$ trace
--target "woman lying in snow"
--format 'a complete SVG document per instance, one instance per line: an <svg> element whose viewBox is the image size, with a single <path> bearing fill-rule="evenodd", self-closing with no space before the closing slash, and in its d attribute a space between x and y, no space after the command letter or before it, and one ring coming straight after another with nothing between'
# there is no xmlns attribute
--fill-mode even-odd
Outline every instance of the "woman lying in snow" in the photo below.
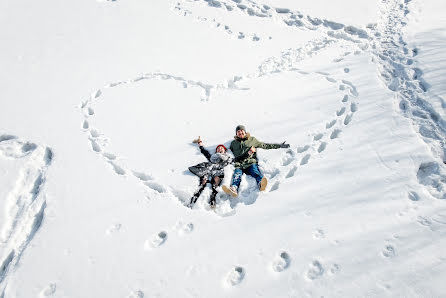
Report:
<svg viewBox="0 0 446 298"><path fill-rule="evenodd" d="M210 198L210 204L211 208L215 208L216 201L217 189L224 177L224 167L229 164L232 163L233 159L227 152L227 148L221 144L216 147L215 153L211 155L208 150L203 147L203 143L199 137L198 139L193 142L198 143L201 153L208 159L208 162L204 162L188 168L193 174L197 175L200 179L199 189L194 193L188 206L192 207L206 186L207 183L210 182L212 186L212 192Z"/></svg>

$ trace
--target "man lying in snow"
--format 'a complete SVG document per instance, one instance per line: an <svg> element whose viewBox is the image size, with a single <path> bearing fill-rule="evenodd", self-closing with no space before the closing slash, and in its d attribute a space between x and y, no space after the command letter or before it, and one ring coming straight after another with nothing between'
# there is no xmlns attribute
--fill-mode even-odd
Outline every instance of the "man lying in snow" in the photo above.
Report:
<svg viewBox="0 0 446 298"><path fill-rule="evenodd" d="M233 159L227 152L227 148L223 145L218 145L214 154L211 155L208 150L203 147L203 143L199 137L198 139L193 142L198 143L201 153L208 159L208 162L204 162L188 168L193 174L197 175L200 179L199 189L194 193L188 206L191 207L193 206L209 181L209 177L212 185L212 192L210 198L210 204L211 208L215 208L216 201L215 200L217 192L216 188L219 186L224 177L224 167L229 164L232 163Z"/></svg>
<svg viewBox="0 0 446 298"><path fill-rule="evenodd" d="M234 164L235 168L230 188L224 185L222 188L226 193L234 197L238 196L238 190L243 173L251 176L256 179L260 191L266 190L267 180L260 171L257 162L256 148L269 149L288 148L291 146L284 142L281 144L267 144L259 141L248 133L243 125L238 125L236 128L236 135L231 143L230 148L234 155Z"/></svg>

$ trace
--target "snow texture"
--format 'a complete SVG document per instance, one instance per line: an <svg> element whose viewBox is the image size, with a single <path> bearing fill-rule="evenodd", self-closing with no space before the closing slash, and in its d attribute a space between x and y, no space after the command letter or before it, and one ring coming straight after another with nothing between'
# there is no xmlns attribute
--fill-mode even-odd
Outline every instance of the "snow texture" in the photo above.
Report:
<svg viewBox="0 0 446 298"><path fill-rule="evenodd" d="M0 297L382 297L444 297L446 292L443 277L446 273L446 105L445 2L412 0L311 0L298 1L206 0L149 1L91 0L65 3L13 2L0 4L0 35L3 42L0 108L0 292ZM237 199L227 195L219 188L215 209L209 208L210 186L205 189L192 209L187 206L200 181L186 169L205 160L192 140L200 135L208 152L214 153L218 143L229 147L238 124L245 125L249 133L265 143L290 143L290 149L257 150L259 167L269 182L265 191L259 192L254 178L243 175ZM229 186L234 166L226 166L223 185Z"/></svg>

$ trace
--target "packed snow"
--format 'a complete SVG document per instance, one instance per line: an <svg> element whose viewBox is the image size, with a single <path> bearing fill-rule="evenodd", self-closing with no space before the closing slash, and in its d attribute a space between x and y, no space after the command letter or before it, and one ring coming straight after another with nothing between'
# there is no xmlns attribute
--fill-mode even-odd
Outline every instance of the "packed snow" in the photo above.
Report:
<svg viewBox="0 0 446 298"><path fill-rule="evenodd" d="M73 1L27 2L6 0L0 3L1 68L0 158L0 297L442 297L446 296L446 168L446 32L445 5L442 1L398 0L270 1L235 0ZM206 160L193 140L199 136L212 154L219 143L229 147L239 124L263 143L290 143L290 148L257 151L259 167L269 182L264 192L259 192L254 178L244 175L236 199L219 189L215 210L209 207L211 189L208 185L192 208L187 207L200 182L187 168ZM228 165L222 185L230 186L234 165Z"/></svg>

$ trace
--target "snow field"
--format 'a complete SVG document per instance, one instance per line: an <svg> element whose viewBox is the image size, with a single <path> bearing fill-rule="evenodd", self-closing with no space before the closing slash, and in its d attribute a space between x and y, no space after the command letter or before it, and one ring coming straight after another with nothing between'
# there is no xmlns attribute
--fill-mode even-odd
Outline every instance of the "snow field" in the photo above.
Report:
<svg viewBox="0 0 446 298"><path fill-rule="evenodd" d="M12 103L10 110L28 114L18 130L52 137L58 164L52 163L52 149L6 135L0 136L1 163L6 165L2 174L2 192L9 195L2 206L8 216L1 222L4 236L0 258L0 297L207 297L250 296L285 297L347 296L364 297L442 297L445 291L441 278L446 269L444 252L446 225L444 152L443 93L440 70L433 67L441 58L440 50L429 56L422 50L442 48L425 40L416 45L403 34L413 13L426 7L409 1L356 2L348 1L325 3L304 1L299 7L286 1L265 4L247 0L227 1L155 1L148 12L146 4L111 1L81 5L91 8L87 31L103 33L85 36L91 55L82 51L60 63L61 69L93 78L68 89L54 86L53 94L69 94L55 113L30 102L26 112ZM244 176L238 200L219 193L215 213L208 209L208 188L192 211L184 206L197 186L197 178L188 173L186 167L205 160L190 141L200 135L210 151L220 142L229 145L236 124L244 124L261 142L290 142L290 150L259 150L259 163L269 182L266 192L258 193L253 179ZM46 196L45 176L50 164L54 172L49 186L52 202ZM31 121L35 115L57 114L50 125L42 121ZM95 56L93 73L72 64L87 65ZM10 178L18 173L9 162L25 167L18 179ZM228 184L233 169L227 167L224 184ZM376 4L376 12L357 13ZM79 40L73 39L74 50L79 52ZM7 115L1 123L16 123ZM60 24L69 37L74 31ZM45 22L43 33L52 32ZM68 101L73 111L64 110Z"/></svg>

